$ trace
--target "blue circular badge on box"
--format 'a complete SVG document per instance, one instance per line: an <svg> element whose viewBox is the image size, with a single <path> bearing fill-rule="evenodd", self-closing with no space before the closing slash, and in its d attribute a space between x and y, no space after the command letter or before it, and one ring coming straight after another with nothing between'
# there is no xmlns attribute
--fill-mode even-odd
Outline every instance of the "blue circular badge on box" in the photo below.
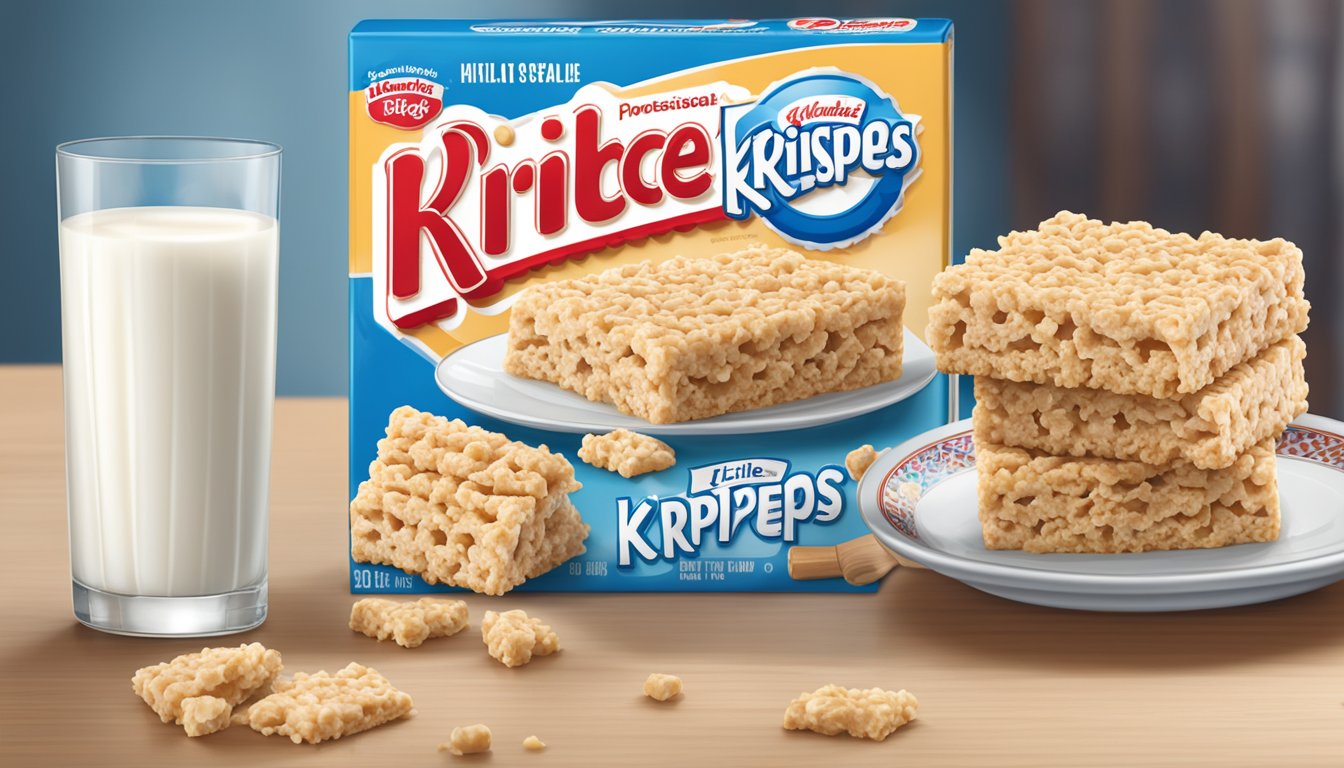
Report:
<svg viewBox="0 0 1344 768"><path fill-rule="evenodd" d="M802 74L773 85L756 103L723 107L724 209L729 218L742 219L756 215L784 238L808 248L823 250L852 244L872 233L899 210L904 191L919 160L914 121L901 114L895 102L862 77L840 72Z"/></svg>

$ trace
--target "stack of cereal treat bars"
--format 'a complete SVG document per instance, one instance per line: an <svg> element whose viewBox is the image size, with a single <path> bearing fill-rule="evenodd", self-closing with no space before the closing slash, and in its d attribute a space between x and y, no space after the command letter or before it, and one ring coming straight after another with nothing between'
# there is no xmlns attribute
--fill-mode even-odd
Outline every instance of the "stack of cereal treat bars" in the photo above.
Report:
<svg viewBox="0 0 1344 768"><path fill-rule="evenodd" d="M1030 231L1000 237L998 251L973 251L964 263L938 275L928 337L943 372L976 375L974 423L981 519L986 547L1041 552L1107 553L1215 547L1276 540L1281 524L1274 459L1276 437L1307 408L1301 333L1308 324L1301 251L1287 241L1234 240L1207 232L1197 237L1171 233L1143 222L1107 224L1065 211Z"/></svg>

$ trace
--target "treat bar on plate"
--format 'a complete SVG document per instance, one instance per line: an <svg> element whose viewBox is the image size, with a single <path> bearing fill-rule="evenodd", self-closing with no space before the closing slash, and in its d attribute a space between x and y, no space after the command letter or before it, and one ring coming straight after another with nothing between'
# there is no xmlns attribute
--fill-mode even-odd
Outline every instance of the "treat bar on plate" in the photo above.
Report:
<svg viewBox="0 0 1344 768"><path fill-rule="evenodd" d="M421 576L429 584L443 583L497 596L583 552L588 530L568 496L580 487L570 463L559 453L509 440L506 436L403 406L391 412L385 438L378 442L378 455L350 506L352 558L358 562L387 564Z"/></svg>
<svg viewBox="0 0 1344 768"><path fill-rule="evenodd" d="M1233 240L1206 232L1198 238L1157 229L1144 222L1106 224L1066 211L1041 224L1038 231L1012 233L999 239L999 251L972 250L965 263L942 272L934 281L935 300L927 337L943 371L1009 380L1165 398L1198 392L1224 373L1269 346L1304 330L1308 319L1301 251L1286 241Z"/></svg>
<svg viewBox="0 0 1344 768"><path fill-rule="evenodd" d="M1039 452L976 442L976 461L979 478L980 515L986 546L991 549L1021 549L1032 552L1110 553L1212 547L1276 540L1281 523L1275 471L1274 438L1259 442L1224 469L1204 470L1182 461L1158 466L1114 459L1058 457Z"/></svg>
<svg viewBox="0 0 1344 768"><path fill-rule="evenodd" d="M1064 211L1031 232L1015 232L1001 239L998 251L978 251L934 279L935 305L927 335L942 371L976 375L974 420L981 522L988 549L1105 553L1212 547L1276 540L1280 526L1274 451L1275 440L1292 419L1306 411L1305 346L1297 335L1308 324L1301 251L1283 240L1257 241L1170 233L1143 222L1106 224Z"/></svg>
<svg viewBox="0 0 1344 768"><path fill-rule="evenodd" d="M655 424L679 422L769 406L831 392L850 390L900 378L902 368L905 285L878 272L807 258L789 250L754 248L709 258L677 258L658 264L646 263L615 268L595 275L535 286L524 291L512 309L505 370L517 376L547 381Z"/></svg>
<svg viewBox="0 0 1344 768"><path fill-rule="evenodd" d="M1256 357L1237 366L1197 393L1166 399L1007 381L983 377L976 378L974 390L977 404L973 416L977 441L1033 449L1061 456L1091 456L1139 461L1157 465L1183 459L1202 469L1219 469L1231 465L1241 453L1268 437L1278 435L1295 418L1306 411L1307 387L1304 376L1305 344L1295 335L1266 349Z"/></svg>

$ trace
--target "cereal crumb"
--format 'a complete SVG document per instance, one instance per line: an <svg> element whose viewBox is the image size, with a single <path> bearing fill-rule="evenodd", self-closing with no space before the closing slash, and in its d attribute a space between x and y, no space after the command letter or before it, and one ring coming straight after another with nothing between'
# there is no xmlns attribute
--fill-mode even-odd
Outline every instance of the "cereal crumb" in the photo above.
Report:
<svg viewBox="0 0 1344 768"><path fill-rule="evenodd" d="M132 678L133 689L165 723L174 722L185 727L189 735L204 735L227 727L229 714L220 715L220 703L231 709L271 683L282 668L280 652L267 649L258 642L234 647L203 648L200 652L181 655L167 662L139 669Z"/></svg>
<svg viewBox="0 0 1344 768"><path fill-rule="evenodd" d="M492 735L490 729L484 724L455 727L450 736L450 742L438 744L438 751L448 751L457 756L481 753L490 751L492 742Z"/></svg>
<svg viewBox="0 0 1344 768"><path fill-rule="evenodd" d="M182 713L181 722L188 737L197 737L211 734L227 728L231 724L232 705L224 699L209 695L186 698L182 702Z"/></svg>
<svg viewBox="0 0 1344 768"><path fill-rule="evenodd" d="M783 727L790 730L808 730L830 736L846 733L855 738L866 738L882 741L895 730L915 719L918 702L913 695L904 690L894 692L877 688L865 689L849 689L836 685L827 685L812 693L803 693L787 706Z"/></svg>
<svg viewBox="0 0 1344 768"><path fill-rule="evenodd" d="M659 673L651 673L644 682L643 691L645 695L657 701L664 702L681 694L683 690L683 681L677 676Z"/></svg>
<svg viewBox="0 0 1344 768"><path fill-rule="evenodd" d="M500 146L507 147L513 144L515 137L515 132L512 127L506 124L501 124L494 129L493 134L496 143Z"/></svg>
<svg viewBox="0 0 1344 768"><path fill-rule="evenodd" d="M428 598L407 602L401 602L380 598L365 598L353 603L349 624L350 628L369 637L375 637L380 641L391 638L399 645L408 648L418 647L428 638L452 636L467 627L468 611L465 601Z"/></svg>
<svg viewBox="0 0 1344 768"><path fill-rule="evenodd" d="M618 473L623 477L629 478L650 472L661 471L674 465L676 461L674 450L661 440L622 428L603 435L588 434L584 436L578 455L584 462L596 467Z"/></svg>
<svg viewBox="0 0 1344 768"><path fill-rule="evenodd" d="M871 444L865 444L847 454L845 460L846 469L853 480L858 481L866 471L877 459L879 454Z"/></svg>
<svg viewBox="0 0 1344 768"><path fill-rule="evenodd" d="M546 748L546 744L535 735L529 735L523 742L523 746L526 750L533 751L539 751Z"/></svg>
<svg viewBox="0 0 1344 768"><path fill-rule="evenodd" d="M361 732L412 714L413 702L409 695L393 687L389 681L375 670L353 662L333 675L323 671L314 674L298 673L292 679L275 681L273 693L252 705L247 713L250 726L264 735L276 734L288 737L295 743L307 742L312 744Z"/></svg>
<svg viewBox="0 0 1344 768"><path fill-rule="evenodd" d="M558 650L558 636L550 627L535 618L530 618L523 610L512 610L499 613L487 610L482 621L482 636L490 655L510 668L528 664L534 656L550 655Z"/></svg>

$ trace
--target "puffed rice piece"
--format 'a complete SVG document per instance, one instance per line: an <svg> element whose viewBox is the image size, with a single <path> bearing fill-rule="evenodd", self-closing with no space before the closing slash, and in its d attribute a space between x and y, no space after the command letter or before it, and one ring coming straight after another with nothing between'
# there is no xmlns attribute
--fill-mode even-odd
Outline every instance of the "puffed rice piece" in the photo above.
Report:
<svg viewBox="0 0 1344 768"><path fill-rule="evenodd" d="M872 464L877 460L879 453L869 444L865 444L846 454L845 465L851 479L857 482Z"/></svg>
<svg viewBox="0 0 1344 768"><path fill-rule="evenodd" d="M492 744L492 734L489 728L483 724L472 725L455 727L450 736L449 742L438 745L438 751L447 751L456 756L483 753L491 750Z"/></svg>
<svg viewBox="0 0 1344 768"><path fill-rule="evenodd" d="M681 694L683 690L683 682L678 676L660 673L651 673L644 682L643 689L644 694L648 697L661 702L667 701Z"/></svg>

